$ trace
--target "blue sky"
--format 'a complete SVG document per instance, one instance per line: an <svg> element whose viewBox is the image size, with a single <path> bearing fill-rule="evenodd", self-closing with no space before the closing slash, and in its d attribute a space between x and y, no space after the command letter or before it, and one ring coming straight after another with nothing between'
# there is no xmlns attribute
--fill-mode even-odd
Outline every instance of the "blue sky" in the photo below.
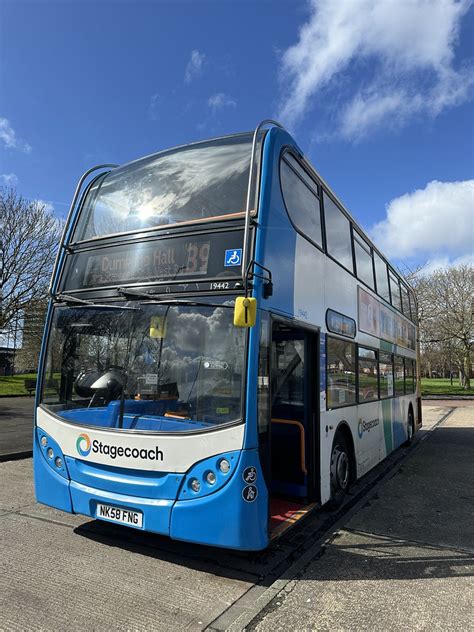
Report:
<svg viewBox="0 0 474 632"><path fill-rule="evenodd" d="M203 138L252 129L262 118L277 117L290 129L309 158L354 215L390 257L409 266L428 261L429 267L467 261L472 252L474 188L473 174L474 8L469 0L381 0L255 1L97 2L0 0L0 184L14 185L23 195L50 203L58 215L64 215L78 178L88 167L101 162L122 163L163 148Z"/></svg>

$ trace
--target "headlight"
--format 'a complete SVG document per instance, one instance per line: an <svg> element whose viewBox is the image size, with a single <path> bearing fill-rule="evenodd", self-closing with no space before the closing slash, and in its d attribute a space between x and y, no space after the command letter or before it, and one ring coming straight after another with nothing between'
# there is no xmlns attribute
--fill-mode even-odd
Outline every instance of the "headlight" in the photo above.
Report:
<svg viewBox="0 0 474 632"><path fill-rule="evenodd" d="M198 493L200 491L201 487L201 485L198 479L194 478L193 478L190 483L191 488L194 492Z"/></svg>
<svg viewBox="0 0 474 632"><path fill-rule="evenodd" d="M228 460L226 459L222 459L219 463L219 468L222 473L228 473L230 470L230 464Z"/></svg>
<svg viewBox="0 0 474 632"><path fill-rule="evenodd" d="M214 472L210 471L209 471L206 476L206 480L208 484L213 485L216 483L216 476Z"/></svg>

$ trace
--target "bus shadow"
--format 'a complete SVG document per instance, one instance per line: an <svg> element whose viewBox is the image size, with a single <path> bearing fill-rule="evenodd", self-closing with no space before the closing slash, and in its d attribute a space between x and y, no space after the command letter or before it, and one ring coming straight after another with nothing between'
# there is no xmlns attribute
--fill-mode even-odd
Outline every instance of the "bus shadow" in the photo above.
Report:
<svg viewBox="0 0 474 632"><path fill-rule="evenodd" d="M307 568L302 579L306 581L326 582L331 581L368 581L433 579L471 577L474 570L474 554L468 551L458 550L430 544L404 541L384 535L377 535L349 530L337 533L322 557L315 563L311 563Z"/></svg>
<svg viewBox="0 0 474 632"><path fill-rule="evenodd" d="M125 526L109 524L103 521L93 520L76 527L73 531L78 535L110 547L119 548L134 553L186 567L191 569L214 574L228 578L254 583L263 579L267 572L285 557L279 547L271 547L261 552L242 552L173 540L168 537L136 530Z"/></svg>
<svg viewBox="0 0 474 632"><path fill-rule="evenodd" d="M314 551L307 563L304 578L309 580L330 581L401 579L430 579L468 576L473 570L471 523L469 509L474 501L474 483L470 457L474 438L474 429L463 427L436 428L428 442L415 441L413 447L420 447L405 460L412 448L401 448L357 483L343 507L336 514L318 508L261 552L242 552L176 541L166 537L96 520L86 522L75 529L77 535L110 546L219 576L270 586L277 578L290 579L291 565L312 547ZM352 515L350 511L360 500L366 500ZM320 538L327 538L327 544L319 546ZM382 487L370 491L382 479Z"/></svg>

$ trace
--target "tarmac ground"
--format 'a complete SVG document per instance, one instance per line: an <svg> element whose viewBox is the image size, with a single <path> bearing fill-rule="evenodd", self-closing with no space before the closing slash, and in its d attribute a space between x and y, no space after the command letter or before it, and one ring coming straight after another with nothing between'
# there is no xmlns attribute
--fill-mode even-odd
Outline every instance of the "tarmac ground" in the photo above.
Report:
<svg viewBox="0 0 474 632"><path fill-rule="evenodd" d="M28 455L32 450L33 428L33 421L35 397L0 397L0 461L13 455L18 457Z"/></svg>
<svg viewBox="0 0 474 632"><path fill-rule="evenodd" d="M474 442L474 408L450 403L424 406L424 426L410 447L399 449L356 484L348 501L336 515L317 510L263 552L251 555L182 543L41 506L34 502L31 459L0 462L0 630L243 630L472 630L474 542L472 532L474 497L472 458Z"/></svg>

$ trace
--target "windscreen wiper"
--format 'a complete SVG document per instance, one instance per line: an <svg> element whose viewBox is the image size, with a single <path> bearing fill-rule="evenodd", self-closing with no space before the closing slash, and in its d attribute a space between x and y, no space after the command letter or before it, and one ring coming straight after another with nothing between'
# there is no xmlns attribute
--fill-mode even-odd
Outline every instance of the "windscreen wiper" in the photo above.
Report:
<svg viewBox="0 0 474 632"><path fill-rule="evenodd" d="M141 303L152 304L175 305L201 306L218 307L234 307L231 305L216 304L190 299L161 299L158 294L151 294L146 292L133 290L125 288L118 288L117 291L121 296L132 298L142 299Z"/></svg>
<svg viewBox="0 0 474 632"><path fill-rule="evenodd" d="M227 305L220 303L216 304L202 301L197 301L190 299L149 299L144 301L139 304L168 305L170 306L177 305L195 306L202 307L219 307L232 308L234 305Z"/></svg>
<svg viewBox="0 0 474 632"><path fill-rule="evenodd" d="M111 309L126 310L139 311L138 308L134 307L116 305L106 304L99 304L92 301L87 300L77 297L66 294L58 294L53 297L55 301L60 302L66 303L68 305L74 305L78 307L85 307L100 308Z"/></svg>
<svg viewBox="0 0 474 632"><path fill-rule="evenodd" d="M76 304L89 305L93 305L94 303L90 301L82 299L78 297L73 296L66 294L57 294L57 295L53 297L55 301L61 302L65 302L67 304Z"/></svg>

